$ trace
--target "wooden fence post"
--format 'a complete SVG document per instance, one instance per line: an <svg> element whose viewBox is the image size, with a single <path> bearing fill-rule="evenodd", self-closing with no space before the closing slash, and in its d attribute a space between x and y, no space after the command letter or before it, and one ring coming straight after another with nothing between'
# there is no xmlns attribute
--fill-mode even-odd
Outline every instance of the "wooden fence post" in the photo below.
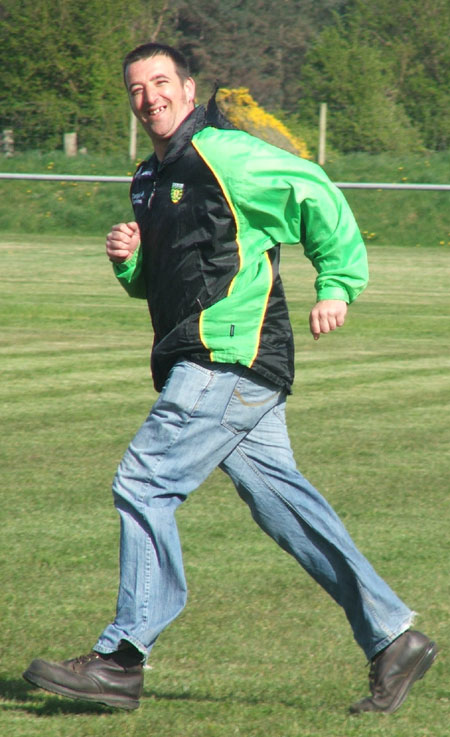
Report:
<svg viewBox="0 0 450 737"><path fill-rule="evenodd" d="M67 156L77 156L77 132L71 132L69 133L65 133L63 137L64 145L64 151Z"/></svg>
<svg viewBox="0 0 450 737"><path fill-rule="evenodd" d="M1 148L3 153L5 157L12 157L14 154L14 140L13 129L3 129L2 134L0 139L1 141Z"/></svg>
<svg viewBox="0 0 450 737"><path fill-rule="evenodd" d="M137 143L137 120L134 114L131 111L130 124L130 128L129 151L129 156L130 160L135 161L136 157Z"/></svg>

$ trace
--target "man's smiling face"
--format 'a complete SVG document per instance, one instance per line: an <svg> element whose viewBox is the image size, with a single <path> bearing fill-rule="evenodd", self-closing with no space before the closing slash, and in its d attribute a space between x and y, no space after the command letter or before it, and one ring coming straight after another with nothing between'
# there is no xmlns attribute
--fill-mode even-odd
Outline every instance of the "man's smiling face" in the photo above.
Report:
<svg viewBox="0 0 450 737"><path fill-rule="evenodd" d="M159 55L133 62L126 69L125 79L132 110L152 140L158 157L160 152L164 153L170 139L182 122L194 108L195 86L193 79L189 77L183 81L178 74L173 60L169 56Z"/></svg>

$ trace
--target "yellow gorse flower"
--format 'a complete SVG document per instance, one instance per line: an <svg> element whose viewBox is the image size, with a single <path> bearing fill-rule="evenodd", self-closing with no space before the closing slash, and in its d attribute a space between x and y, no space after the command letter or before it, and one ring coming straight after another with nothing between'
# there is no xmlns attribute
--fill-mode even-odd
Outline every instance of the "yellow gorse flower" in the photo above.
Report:
<svg viewBox="0 0 450 737"><path fill-rule="evenodd" d="M220 107L231 122L237 127L261 138L267 142L277 146L304 158L310 158L306 143L300 138L292 134L284 124L273 115L265 111L253 98L247 88L237 88L233 89L219 88L217 95L217 101Z"/></svg>

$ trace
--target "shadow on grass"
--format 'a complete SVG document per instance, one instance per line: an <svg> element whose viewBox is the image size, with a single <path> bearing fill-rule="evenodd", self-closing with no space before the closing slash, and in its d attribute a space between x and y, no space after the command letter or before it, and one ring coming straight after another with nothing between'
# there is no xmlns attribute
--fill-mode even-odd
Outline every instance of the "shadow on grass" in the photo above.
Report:
<svg viewBox="0 0 450 737"><path fill-rule="evenodd" d="M20 679L7 678L0 676L0 711L24 711L37 716L50 716L65 714L105 714L117 711L105 705L78 700L73 700L48 693L36 688ZM33 700L34 695L38 697Z"/></svg>
<svg viewBox="0 0 450 737"><path fill-rule="evenodd" d="M35 716L46 717L81 714L92 715L96 714L100 715L118 713L124 710L109 707L98 703L68 698L46 692L33 686L22 679L6 678L0 675L0 712L13 711L26 712ZM157 701L180 702L188 701L199 703L239 703L248 705L269 704L273 701L288 707L302 708L297 700L272 698L267 694L260 694L254 697L240 693L213 694L209 692L199 693L184 689L162 690L156 688L144 690L142 703L153 700Z"/></svg>
<svg viewBox="0 0 450 737"><path fill-rule="evenodd" d="M299 697L287 698L280 697L279 693L274 694L266 693L258 693L257 695L245 694L241 691L237 692L230 691L225 693L197 692L183 689L165 690L154 688L144 691L143 697L149 700L175 702L184 702L220 704L222 703L235 704L240 704L246 706L268 706L275 705L298 709L302 710L304 708Z"/></svg>

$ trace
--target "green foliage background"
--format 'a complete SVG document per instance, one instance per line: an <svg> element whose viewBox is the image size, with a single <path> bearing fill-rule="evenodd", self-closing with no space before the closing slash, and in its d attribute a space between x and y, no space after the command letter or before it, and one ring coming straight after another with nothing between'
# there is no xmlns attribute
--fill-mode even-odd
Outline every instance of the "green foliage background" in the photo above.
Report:
<svg viewBox="0 0 450 737"><path fill-rule="evenodd" d="M63 132L77 131L80 146L97 152L112 151L119 147L128 127L129 111L122 80L121 64L126 51L141 41L149 39L157 26L158 13L162 12L163 0L136 0L132 4L119 0L0 0L0 129L13 127L16 149L36 148L49 151L62 146Z"/></svg>
<svg viewBox="0 0 450 737"><path fill-rule="evenodd" d="M395 3L385 0L370 2L355 0L341 16L335 14L334 23L320 32L309 49L301 72L302 84L299 105L301 119L314 121L319 101L326 101L330 109L330 142L342 151L395 151L399 153L424 147L435 150L448 148L450 136L450 48L448 41L450 30L450 4L445 0L400 0Z"/></svg>
<svg viewBox="0 0 450 737"><path fill-rule="evenodd" d="M447 0L373 0L281 0L276 3L267 0L136 0L132 3L121 0L0 0L0 129L13 128L17 150L62 148L63 132L77 131L79 144L93 153L118 151L128 134L129 110L121 79L121 61L132 46L151 39L175 44L186 53L198 82L200 102L206 100L217 80L223 87L247 87L256 101L270 112L282 112L297 126L306 130L317 126L319 103L329 103L328 133L331 146L342 152L408 152L422 149L441 150L448 148L450 133L450 6Z"/></svg>

